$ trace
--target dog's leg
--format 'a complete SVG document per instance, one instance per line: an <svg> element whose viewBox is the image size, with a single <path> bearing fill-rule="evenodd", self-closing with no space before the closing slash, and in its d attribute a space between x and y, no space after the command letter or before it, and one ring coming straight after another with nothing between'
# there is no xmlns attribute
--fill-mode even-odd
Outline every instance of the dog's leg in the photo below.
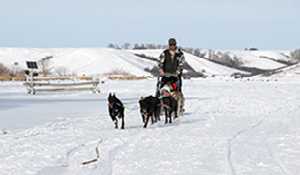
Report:
<svg viewBox="0 0 300 175"><path fill-rule="evenodd" d="M155 112L155 117L157 122L161 121L160 116L161 115L157 112Z"/></svg>
<svg viewBox="0 0 300 175"><path fill-rule="evenodd" d="M183 116L185 109L184 110L185 99L183 94L181 91L181 102L180 111L182 116Z"/></svg>
<svg viewBox="0 0 300 175"><path fill-rule="evenodd" d="M175 114L174 119L178 118L178 113L179 115L178 110L177 110L173 113Z"/></svg>
<svg viewBox="0 0 300 175"><path fill-rule="evenodd" d="M118 119L115 119L114 121L115 125L115 129L118 129Z"/></svg>
<svg viewBox="0 0 300 175"><path fill-rule="evenodd" d="M157 113L157 117L156 115L157 121L161 121L160 114L161 113Z"/></svg>
<svg viewBox="0 0 300 175"><path fill-rule="evenodd" d="M168 109L166 108L164 108L165 112L165 124L169 123L168 122Z"/></svg>
<svg viewBox="0 0 300 175"><path fill-rule="evenodd" d="M180 108L181 102L179 98L177 101L177 103L174 110L175 114L175 117L173 118L177 118L180 114Z"/></svg>
<svg viewBox="0 0 300 175"><path fill-rule="evenodd" d="M157 117L156 119L155 111L153 111L152 114L153 122L156 123L157 123Z"/></svg>
<svg viewBox="0 0 300 175"><path fill-rule="evenodd" d="M178 118L178 117L181 112L181 99L179 95L179 98L177 100L177 104L175 106L175 112L174 110L175 114L175 118L174 116L175 119Z"/></svg>
<svg viewBox="0 0 300 175"><path fill-rule="evenodd" d="M121 129L125 129L125 124L124 117L122 117L122 124Z"/></svg>
<svg viewBox="0 0 300 175"><path fill-rule="evenodd" d="M174 101L172 101L173 109L175 113L174 119L175 119L179 116L180 112L180 107L182 102L181 99L181 94L178 90L175 94L174 99Z"/></svg>
<svg viewBox="0 0 300 175"><path fill-rule="evenodd" d="M155 122L153 113L151 113L153 112L149 113L151 120L151 124L155 124L153 123Z"/></svg>
<svg viewBox="0 0 300 175"><path fill-rule="evenodd" d="M113 115L110 111L110 115L111 119L113 122L115 126L115 129L119 128L118 127L118 125L117 116Z"/></svg>
<svg viewBox="0 0 300 175"><path fill-rule="evenodd" d="M161 111L161 107L160 106L158 107L157 108L155 112L156 117L157 121L161 121L160 115Z"/></svg>
<svg viewBox="0 0 300 175"><path fill-rule="evenodd" d="M149 116L150 118L149 114L147 114L145 123L144 124L144 128L147 128L148 120L149 122Z"/></svg>
<svg viewBox="0 0 300 175"><path fill-rule="evenodd" d="M169 123L172 123L172 113L173 113L170 109L169 116Z"/></svg>
<svg viewBox="0 0 300 175"><path fill-rule="evenodd" d="M144 124L146 120L146 118L145 114L142 114L142 120Z"/></svg>
<svg viewBox="0 0 300 175"><path fill-rule="evenodd" d="M122 124L121 125L121 129L125 129L125 121L124 117L125 119L124 114L124 109L121 114Z"/></svg>

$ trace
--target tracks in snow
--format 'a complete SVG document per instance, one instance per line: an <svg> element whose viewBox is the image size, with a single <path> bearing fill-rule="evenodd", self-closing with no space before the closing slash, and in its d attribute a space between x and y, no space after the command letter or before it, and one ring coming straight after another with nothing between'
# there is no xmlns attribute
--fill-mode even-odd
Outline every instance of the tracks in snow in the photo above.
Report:
<svg viewBox="0 0 300 175"><path fill-rule="evenodd" d="M245 133L246 133L258 127L264 122L267 117L267 116L265 117L249 127L249 128L244 129L239 131L235 134L229 139L228 138L227 155L227 159L231 173L232 175L236 175L237 173L232 160L232 147L233 143L237 138Z"/></svg>
<svg viewBox="0 0 300 175"><path fill-rule="evenodd" d="M266 146L266 147L268 151L269 156L270 155L272 159L276 164L279 168L281 172L285 175L288 175L287 171L283 165L281 164L279 159L275 156L270 147L267 143Z"/></svg>
<svg viewBox="0 0 300 175"><path fill-rule="evenodd" d="M228 141L227 152L227 158L226 156L229 166L230 170L232 175L237 175L237 173L232 160L232 155L233 149L232 151L232 146L235 140L240 136L248 132L249 132L263 124L263 123L268 117L268 115L267 115L249 127L245 129L239 131L235 134L229 139L226 141ZM284 175L288 175L286 168L285 168L275 156L272 151L269 145L267 144L266 143L266 148L268 151L268 153L277 166L278 166L280 170ZM281 107L276 110L272 112L275 113L281 110L282 110L286 109L283 107Z"/></svg>

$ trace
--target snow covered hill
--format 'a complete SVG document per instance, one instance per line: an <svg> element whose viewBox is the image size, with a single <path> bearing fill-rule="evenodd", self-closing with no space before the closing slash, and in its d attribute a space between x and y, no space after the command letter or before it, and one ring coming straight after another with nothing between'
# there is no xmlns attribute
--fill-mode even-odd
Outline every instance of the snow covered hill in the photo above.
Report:
<svg viewBox="0 0 300 175"><path fill-rule="evenodd" d="M292 61L292 59L290 57L290 51L288 50L275 50L271 51L267 50L263 50L261 51L252 51L251 54L261 58L265 57L266 58L271 58L275 60L282 61Z"/></svg>
<svg viewBox="0 0 300 175"><path fill-rule="evenodd" d="M143 60L129 52L123 50L119 50L102 48L86 48L74 49L70 48L46 49L42 49L10 48L2 48L0 51L0 62L9 67L13 67L14 63L18 62L20 68L25 68L25 60L38 60L44 57L49 56L53 56L50 64L53 69L51 71L64 71L67 73L72 73L81 75L83 74L88 75L103 74L110 73L114 71L125 72L137 76L151 76L151 74L143 70L146 68L152 68L154 64L151 61Z"/></svg>
<svg viewBox="0 0 300 175"><path fill-rule="evenodd" d="M300 76L300 63L297 64L286 68L285 68L281 70L277 73L274 74L270 77L275 78L299 78Z"/></svg>
<svg viewBox="0 0 300 175"><path fill-rule="evenodd" d="M146 56L157 58L159 57L163 50L158 49L152 50L120 50L104 48L47 48L43 49L39 48L0 48L0 62L13 69L25 69L25 61L30 60L37 60L49 56L53 56L50 63L51 72L58 74L96 75L102 75L114 72L127 73L136 76L152 76L148 71L158 64L155 61L146 59L135 55L136 54L142 54ZM222 53L228 52L231 56L236 56L243 62L243 66L267 70L280 68L287 66L284 62L292 61L288 57L288 51L255 51L221 50ZM193 69L194 71L202 73L208 76L230 76L234 73L248 73L242 71L218 64L203 58L200 58L185 52L186 61Z"/></svg>
<svg viewBox="0 0 300 175"><path fill-rule="evenodd" d="M280 68L286 66L285 64L276 61L274 60L279 60L288 61L289 59L285 57L281 54L275 51L250 51L232 50L222 51L224 53L228 53L232 56L237 56L238 59L244 64L241 66L256 68L265 70L274 69Z"/></svg>
<svg viewBox="0 0 300 175"><path fill-rule="evenodd" d="M204 74L209 75L214 75L229 76L233 74L234 73L241 72L239 73L243 72L241 71L224 66L214 63L203 58L200 58L195 56L188 53L184 53L185 55L186 62L195 70L198 72L204 72ZM160 49L153 49L155 50L147 49L145 50L129 50L132 52L136 54L144 54L144 55L156 58L159 58L160 54L164 51Z"/></svg>

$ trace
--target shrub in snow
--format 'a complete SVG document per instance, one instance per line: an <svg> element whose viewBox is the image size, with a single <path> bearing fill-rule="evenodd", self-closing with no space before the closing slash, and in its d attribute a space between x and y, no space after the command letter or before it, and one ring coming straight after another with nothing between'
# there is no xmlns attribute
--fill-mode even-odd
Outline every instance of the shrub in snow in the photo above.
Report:
<svg viewBox="0 0 300 175"><path fill-rule="evenodd" d="M112 71L105 74L103 75L112 76L116 75L121 76L132 76L130 73L123 70L115 69L116 70L112 70Z"/></svg>
<svg viewBox="0 0 300 175"><path fill-rule="evenodd" d="M11 71L5 66L1 63L0 64L0 76L5 76L9 75Z"/></svg>
<svg viewBox="0 0 300 175"><path fill-rule="evenodd" d="M234 56L230 56L229 53L224 53L218 52L218 54L216 56L218 61L228 66L233 67L238 67L242 66L243 63L238 57Z"/></svg>
<svg viewBox="0 0 300 175"><path fill-rule="evenodd" d="M19 80L24 80L25 76L24 70L16 67L9 68L4 65L5 64L0 63L0 80L12 80L10 79ZM17 64L14 65L17 66Z"/></svg>
<svg viewBox="0 0 300 175"><path fill-rule="evenodd" d="M300 61L300 49L298 49L292 52L291 53L291 57L296 60L299 61Z"/></svg>

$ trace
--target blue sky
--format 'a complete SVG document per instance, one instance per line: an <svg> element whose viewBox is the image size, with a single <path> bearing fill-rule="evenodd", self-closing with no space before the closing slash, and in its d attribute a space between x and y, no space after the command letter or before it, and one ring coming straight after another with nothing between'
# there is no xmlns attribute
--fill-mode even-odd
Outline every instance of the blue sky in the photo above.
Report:
<svg viewBox="0 0 300 175"><path fill-rule="evenodd" d="M176 37L179 41L180 45L193 47L208 48L237 49L248 47L256 47L266 49L290 49L300 47L300 24L299 20L300 14L300 2L296 0L189 0L182 1L168 0L112 0L108 1L96 0L11 0L0 0L0 47L104 47L111 43L123 43L127 42L134 43L165 43L169 37Z"/></svg>

